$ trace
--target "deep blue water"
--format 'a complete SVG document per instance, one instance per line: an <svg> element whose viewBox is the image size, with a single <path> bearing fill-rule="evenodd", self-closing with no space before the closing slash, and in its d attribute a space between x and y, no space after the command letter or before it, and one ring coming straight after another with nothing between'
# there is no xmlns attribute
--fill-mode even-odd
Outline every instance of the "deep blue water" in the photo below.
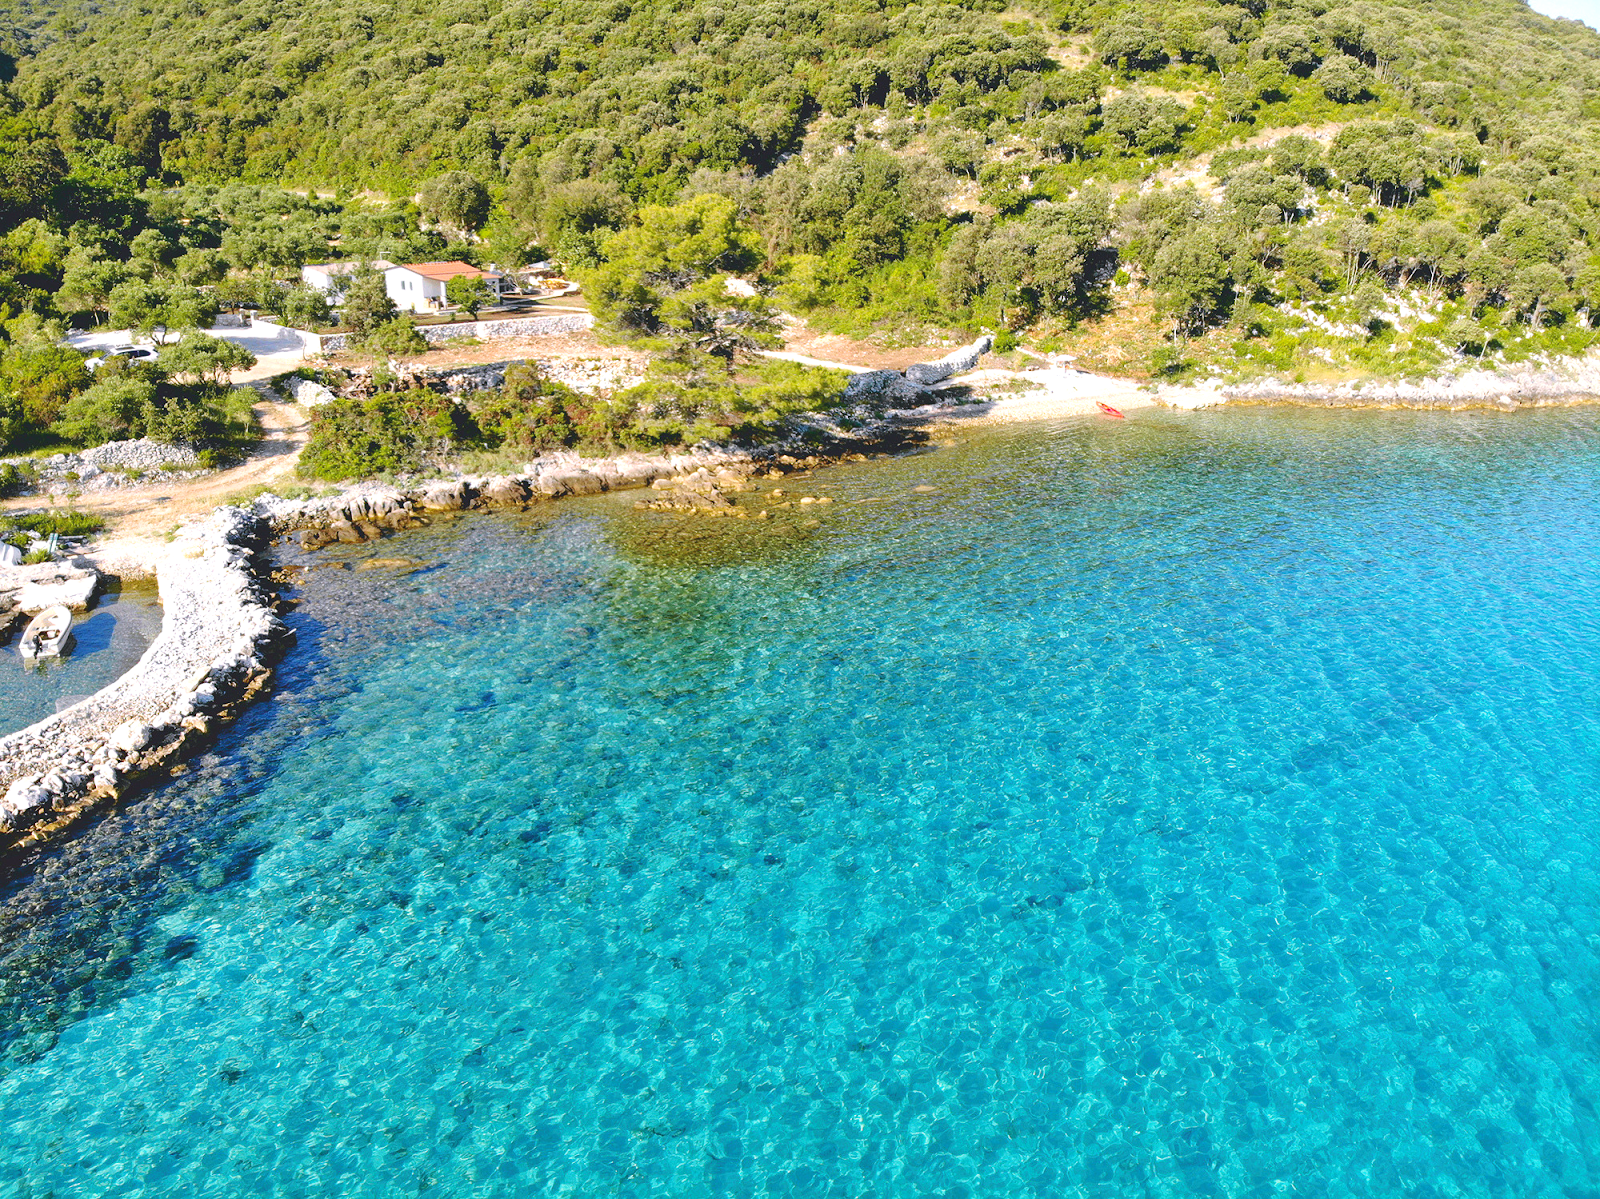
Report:
<svg viewBox="0 0 1600 1199"><path fill-rule="evenodd" d="M1241 410L993 430L925 454L839 469L785 488L833 496L816 529L635 514L630 495L563 503L531 517L467 518L366 551L426 559L420 572L312 570L280 688L185 777L102 820L17 874L0 895L0 1196L56 1195L1265 1196L1592 1196L1600 1192L1600 708L1599 413L1452 415Z"/></svg>

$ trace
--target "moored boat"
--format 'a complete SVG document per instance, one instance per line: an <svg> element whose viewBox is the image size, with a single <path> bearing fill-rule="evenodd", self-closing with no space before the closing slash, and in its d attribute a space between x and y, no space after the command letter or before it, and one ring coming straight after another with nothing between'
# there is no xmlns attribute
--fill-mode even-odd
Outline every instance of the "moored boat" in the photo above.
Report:
<svg viewBox="0 0 1600 1199"><path fill-rule="evenodd" d="M57 657L63 652L69 639L72 622L72 612L63 605L55 605L42 610L32 619L23 633L19 646L19 653L26 658Z"/></svg>

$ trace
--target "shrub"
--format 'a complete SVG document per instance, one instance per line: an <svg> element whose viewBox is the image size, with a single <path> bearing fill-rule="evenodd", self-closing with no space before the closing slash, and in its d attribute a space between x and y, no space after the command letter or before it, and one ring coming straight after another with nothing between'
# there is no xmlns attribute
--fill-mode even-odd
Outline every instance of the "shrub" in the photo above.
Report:
<svg viewBox="0 0 1600 1199"><path fill-rule="evenodd" d="M0 515L0 539L7 539L20 530L47 537L51 534L66 536L84 536L98 531L104 527L104 522L97 516L72 510L54 510L44 513L38 513L13 517Z"/></svg>
<svg viewBox="0 0 1600 1199"><path fill-rule="evenodd" d="M32 472L12 464L0 464L0 498L7 498L19 494L31 481L33 477Z"/></svg>
<svg viewBox="0 0 1600 1199"><path fill-rule="evenodd" d="M52 430L63 438L80 445L90 446L142 435L146 409L156 401L156 384L144 375L126 372L108 373L107 377L97 380L92 386L68 400Z"/></svg>
<svg viewBox="0 0 1600 1199"><path fill-rule="evenodd" d="M236 457L260 435L252 404L257 395L249 388L232 389L209 382L186 384L153 381L147 374L124 371L107 377L69 401L63 415L52 429L62 437L81 445L97 445L108 441L146 437L160 442L193 446L214 464Z"/></svg>
<svg viewBox="0 0 1600 1199"><path fill-rule="evenodd" d="M312 413L312 431L297 468L301 476L331 480L419 470L431 460L448 453L456 444L475 442L478 432L465 408L448 397L421 389L381 394L365 402L341 399L317 407Z"/></svg>
<svg viewBox="0 0 1600 1199"><path fill-rule="evenodd" d="M608 447L614 444L611 425L601 402L547 379L531 364L508 368L503 388L497 392L480 392L473 405L473 414L484 441L488 446L541 451L580 446Z"/></svg>
<svg viewBox="0 0 1600 1199"><path fill-rule="evenodd" d="M428 343L417 330L414 321L408 316L398 316L375 326L362 340L362 344L368 351L395 356L422 353L428 349Z"/></svg>
<svg viewBox="0 0 1600 1199"><path fill-rule="evenodd" d="M20 403L21 415L33 425L48 425L57 419L70 399L89 384L91 377L86 370L83 355L67 347L45 346L29 350L10 350L0 361L0 392L15 396Z"/></svg>
<svg viewBox="0 0 1600 1199"><path fill-rule="evenodd" d="M1185 370L1189 363L1185 361L1182 348L1176 345L1163 343L1152 350L1150 357L1150 367L1152 375L1158 378L1176 378Z"/></svg>
<svg viewBox="0 0 1600 1199"><path fill-rule="evenodd" d="M707 361L704 355L685 354L654 361L644 382L614 397L609 415L617 442L634 449L672 445L692 445L701 441L752 440L772 436L794 415L836 407L842 400L848 377L844 372L806 366L782 360L759 360L734 375Z"/></svg>

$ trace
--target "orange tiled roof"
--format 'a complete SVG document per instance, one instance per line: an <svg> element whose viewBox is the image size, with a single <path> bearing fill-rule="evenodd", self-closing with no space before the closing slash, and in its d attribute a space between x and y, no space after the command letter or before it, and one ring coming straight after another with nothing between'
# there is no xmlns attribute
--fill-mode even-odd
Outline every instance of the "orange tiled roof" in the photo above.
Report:
<svg viewBox="0 0 1600 1199"><path fill-rule="evenodd" d="M459 261L446 261L409 264L400 264L401 269L405 269L431 279L443 281L459 276L474 277L487 277L498 272L488 272Z"/></svg>

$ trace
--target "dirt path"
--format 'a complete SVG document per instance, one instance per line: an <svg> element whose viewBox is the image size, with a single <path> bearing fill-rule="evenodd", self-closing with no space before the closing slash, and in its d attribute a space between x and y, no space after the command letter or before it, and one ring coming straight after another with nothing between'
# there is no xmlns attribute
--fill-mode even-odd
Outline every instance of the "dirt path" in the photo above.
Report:
<svg viewBox="0 0 1600 1199"><path fill-rule="evenodd" d="M108 525L83 554L102 570L127 578L153 575L157 564L175 550L167 536L178 523L207 514L230 495L255 486L293 480L293 470L310 431L306 413L296 405L264 399L254 406L264 435L247 459L233 467L195 480L126 487L84 494L70 501L70 508L101 515ZM36 508L51 501L45 497L31 496L0 502L0 510Z"/></svg>

